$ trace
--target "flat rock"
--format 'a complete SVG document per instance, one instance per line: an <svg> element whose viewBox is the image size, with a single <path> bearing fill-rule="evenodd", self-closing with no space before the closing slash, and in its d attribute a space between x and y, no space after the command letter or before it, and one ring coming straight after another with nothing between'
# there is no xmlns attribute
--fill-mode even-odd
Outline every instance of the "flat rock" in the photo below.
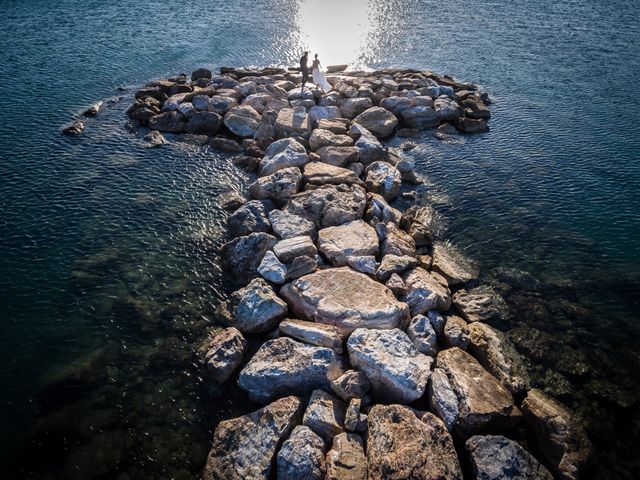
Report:
<svg viewBox="0 0 640 480"><path fill-rule="evenodd" d="M329 185L348 184L361 183L361 182L356 173L348 169L339 167L322 162L312 162L305 165L303 177L305 182L315 185Z"/></svg>
<svg viewBox="0 0 640 480"><path fill-rule="evenodd" d="M375 256L371 255L365 256L347 256L347 265L349 266L358 272L371 275L374 275L378 264L377 264Z"/></svg>
<svg viewBox="0 0 640 480"><path fill-rule="evenodd" d="M228 300L219 305L216 311L217 315L217 320L226 325L234 327L244 333L252 333L269 331L277 325L278 321L285 317L287 310L287 304L279 298L271 286L261 278L255 278L245 287L231 294Z"/></svg>
<svg viewBox="0 0 640 480"><path fill-rule="evenodd" d="M404 110L400 113L400 117L403 123L404 124L409 127L418 129L435 128L439 126L440 122L433 108L426 106L415 106Z"/></svg>
<svg viewBox="0 0 640 480"><path fill-rule="evenodd" d="M311 130L311 122L309 117L304 108L282 108L278 113L275 125L277 138L284 138L303 134Z"/></svg>
<svg viewBox="0 0 640 480"><path fill-rule="evenodd" d="M466 350L469 343L469 337L466 329L467 325L466 320L454 315L448 315L446 319L444 327L444 343L449 347L457 347L463 350Z"/></svg>
<svg viewBox="0 0 640 480"><path fill-rule="evenodd" d="M268 232L272 229L267 216L269 210L274 206L271 204L257 200L244 203L229 217L227 225L232 236L244 236L258 232Z"/></svg>
<svg viewBox="0 0 640 480"><path fill-rule="evenodd" d="M289 213L300 216L314 223L318 228L322 228L339 225L362 218L366 204L365 190L357 185L340 185L325 187L299 193L291 197L284 210Z"/></svg>
<svg viewBox="0 0 640 480"><path fill-rule="evenodd" d="M376 272L377 278L381 281L387 281L392 274L400 274L411 268L418 266L418 260L411 256L404 255L400 256L392 254L389 254L384 256Z"/></svg>
<svg viewBox="0 0 640 480"><path fill-rule="evenodd" d="M273 398L289 393L305 395L318 388L330 389L330 382L344 374L344 360L332 349L304 344L287 337L281 337L276 339L265 342L240 373L238 385L249 394L250 399L257 402L264 403Z"/></svg>
<svg viewBox="0 0 640 480"><path fill-rule="evenodd" d="M477 322L465 326L469 339L469 351L479 362L482 366L494 376L514 395L519 395L529 390L529 378L523 363L522 359L510 342L503 333L483 323Z"/></svg>
<svg viewBox="0 0 640 480"><path fill-rule="evenodd" d="M248 138L253 137L260 124L261 117L259 113L249 105L242 105L233 108L224 115L224 124L234 134L242 138Z"/></svg>
<svg viewBox="0 0 640 480"><path fill-rule="evenodd" d="M315 237L316 232L313 222L299 216L280 210L276 209L269 212L268 217L274 233L281 239L285 239L300 236L310 236Z"/></svg>
<svg viewBox="0 0 640 480"><path fill-rule="evenodd" d="M312 131L309 141L310 148L315 151L326 146L333 146L344 147L353 146L354 140L346 134L336 134L328 130L317 128Z"/></svg>
<svg viewBox="0 0 640 480"><path fill-rule="evenodd" d="M373 393L379 398L389 401L408 403L421 397L424 392L431 373L430 369L433 359L418 352L408 336L401 330L396 328L391 330L376 330L360 328L354 331L349 338L347 344L351 364L365 373L371 382Z"/></svg>
<svg viewBox="0 0 640 480"><path fill-rule="evenodd" d="M319 389L313 391L303 418L303 424L307 426L322 438L326 444L331 445L334 437L340 433L344 432L344 424L346 405L343 401Z"/></svg>
<svg viewBox="0 0 640 480"><path fill-rule="evenodd" d="M466 257L461 254L459 250L449 243L441 242L437 242L433 244L432 265L433 270L441 274L448 282L449 286L454 286L466 283L476 278L479 273L477 267Z"/></svg>
<svg viewBox="0 0 640 480"><path fill-rule="evenodd" d="M334 393L340 397L343 401L349 401L354 398L361 398L371 389L371 383L362 371L349 370L339 377L331 382L331 387Z"/></svg>
<svg viewBox="0 0 640 480"><path fill-rule="evenodd" d="M361 125L375 136L378 138L385 138L391 135L394 131L398 124L398 120L394 114L384 108L378 107L371 107L357 116L353 121Z"/></svg>
<svg viewBox="0 0 640 480"><path fill-rule="evenodd" d="M309 158L303 145L294 139L290 138L285 138L272 143L265 152L264 158L260 161L259 172L260 176L270 175L283 168L295 167L302 168L305 164L309 162Z"/></svg>
<svg viewBox="0 0 640 480"><path fill-rule="evenodd" d="M358 161L360 152L358 148L349 146L326 146L319 149L317 152L322 162L333 166L344 167L354 162Z"/></svg>
<svg viewBox="0 0 640 480"><path fill-rule="evenodd" d="M286 263L292 262L296 258L302 256L315 256L317 252L316 246L310 236L298 236L281 240L273 246L273 251L281 262Z"/></svg>
<svg viewBox="0 0 640 480"><path fill-rule="evenodd" d="M392 292L383 285L363 274L354 271L346 267L318 271L300 278L283 286L280 293L290 304L294 311L308 320L335 326L345 333L361 327L372 328L394 328L404 323L408 314L408 307L396 299Z"/></svg>
<svg viewBox="0 0 640 480"><path fill-rule="evenodd" d="M386 162L381 161L377 161L370 164L365 171L365 183L369 191L382 195L387 201L391 201L397 197L402 183L402 178L400 172L392 165Z"/></svg>
<svg viewBox="0 0 640 480"><path fill-rule="evenodd" d="M223 383L227 381L242 361L247 342L238 329L232 327L223 329L216 333L208 344L208 350L205 356L205 363L208 371L216 382Z"/></svg>
<svg viewBox="0 0 640 480"><path fill-rule="evenodd" d="M308 344L330 348L337 352L338 354L342 354L343 350L343 336L339 330L335 327L318 323L296 320L286 319L279 324L279 329L281 333Z"/></svg>
<svg viewBox="0 0 640 480"><path fill-rule="evenodd" d="M408 304L412 315L424 314L426 312L432 310L443 312L447 311L451 306L451 294L444 279L438 275L418 267L407 272L402 276L407 286L407 294L401 299Z"/></svg>
<svg viewBox="0 0 640 480"><path fill-rule="evenodd" d="M310 274L316 271L318 267L318 263L315 259L305 255L296 257L289 265L287 275L287 280L293 280L301 277L305 275Z"/></svg>
<svg viewBox="0 0 640 480"><path fill-rule="evenodd" d="M285 283L287 272L287 268L283 263L279 261L275 254L271 251L267 251L263 258L263 259L258 268L258 272L264 279L276 284L281 285Z"/></svg>
<svg viewBox="0 0 640 480"><path fill-rule="evenodd" d="M516 442L503 436L497 435L488 435L484 436L476 435L466 441L465 448L469 455L471 466L473 471L474 479L479 480L553 480L553 475L522 447Z"/></svg>
<svg viewBox="0 0 640 480"><path fill-rule="evenodd" d="M455 307L466 321L470 323L479 321L488 323L504 319L507 315L508 308L504 300L493 288L486 286L480 286L468 290L464 289L455 293L453 297L453 303Z"/></svg>
<svg viewBox="0 0 640 480"><path fill-rule="evenodd" d="M367 459L364 452L364 444L362 439L359 435L351 433L340 433L334 439L332 449L326 454L326 463L327 471L325 480L367 480Z"/></svg>
<svg viewBox="0 0 640 480"><path fill-rule="evenodd" d="M317 480L324 480L326 470L325 457L325 452L326 448L322 439L309 428L307 426L299 425L294 428L290 436L283 444L277 456L277 476L278 480L298 480L302 479Z"/></svg>
<svg viewBox="0 0 640 480"><path fill-rule="evenodd" d="M406 331L408 336L418 351L423 354L432 357L436 357L438 350L437 335L428 317L421 315L417 315L412 318Z"/></svg>
<svg viewBox="0 0 640 480"><path fill-rule="evenodd" d="M370 226L362 220L357 220L339 226L329 227L322 229L318 232L318 249L323 256L334 266L343 266L347 265L347 257L352 256L360 256L377 255L378 251L378 238L375 229Z"/></svg>
<svg viewBox="0 0 640 480"><path fill-rule="evenodd" d="M419 419L410 408L399 405L374 405L368 416L368 443L367 448L368 480L430 480L434 479L451 480L462 480L462 475L453 442L442 421L430 413L425 413Z"/></svg>
<svg viewBox="0 0 640 480"><path fill-rule="evenodd" d="M236 238L225 244L221 247L222 260L224 268L231 274L231 278L234 283L245 283L258 274L257 270L266 252L272 248L277 242L276 238L264 232L260 232Z"/></svg>
<svg viewBox="0 0 640 480"><path fill-rule="evenodd" d="M577 480L590 455L591 449L591 444L579 419L574 413L562 404L537 389L531 389L521 406L527 423L534 432L540 450L553 469L558 478L565 480Z"/></svg>
<svg viewBox="0 0 640 480"><path fill-rule="evenodd" d="M349 120L342 118L336 118L332 119L321 119L318 121L317 128L330 131L335 134L347 134L348 130Z"/></svg>
<svg viewBox="0 0 640 480"><path fill-rule="evenodd" d="M436 371L441 370L447 378L450 388L455 394L458 404L458 417L454 427L463 435L471 435L478 432L492 432L515 427L521 420L522 414L515 405L512 397L508 390L494 377L490 374L469 354L455 347L439 352L436 360L437 366ZM435 397L440 394L436 390Z"/></svg>
<svg viewBox="0 0 640 480"><path fill-rule="evenodd" d="M218 425L213 436L212 445L203 474L203 480L217 480L222 478L232 480L255 479L268 479L271 475L271 471L278 448L287 437L294 426L299 422L302 405L299 397L289 396L280 399L250 414L229 420L221 421Z"/></svg>
<svg viewBox="0 0 640 480"><path fill-rule="evenodd" d="M287 200L301 189L302 183L302 175L299 168L295 167L287 167L279 170L270 175L260 177L248 188L252 198L261 199Z"/></svg>

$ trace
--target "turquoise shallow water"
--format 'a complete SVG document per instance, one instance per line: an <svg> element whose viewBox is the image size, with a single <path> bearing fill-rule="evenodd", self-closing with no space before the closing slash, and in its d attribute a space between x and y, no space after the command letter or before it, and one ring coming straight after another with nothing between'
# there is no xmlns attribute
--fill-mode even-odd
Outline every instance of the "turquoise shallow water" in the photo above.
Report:
<svg viewBox="0 0 640 480"><path fill-rule="evenodd" d="M348 62L361 67L394 66L428 68L481 84L493 97L491 133L445 144L425 137L412 152L427 183L418 193L440 211L447 236L481 264L486 279L501 288L514 314L506 329L528 360L535 384L560 398L583 415L596 450L593 478L634 478L640 454L638 318L640 291L640 119L635 83L640 71L640 7L633 1L489 2L328 2L264 1L194 2L173 8L160 1L64 2L4 2L0 25L0 110L4 116L0 135L0 298L3 310L0 338L2 401L1 457L17 478L196 478L207 450L210 430L218 419L249 411L253 407L236 389L215 389L202 381L193 348L209 324L208 313L228 289L213 251L223 240L224 213L216 206L220 195L230 189L240 190L249 177L234 170L224 155L183 146L146 151L126 128L124 113L136 85L200 66L294 64L304 45L319 53L325 64ZM104 113L88 121L85 135L75 140L61 137L58 129L84 107L99 99L108 99Z"/></svg>

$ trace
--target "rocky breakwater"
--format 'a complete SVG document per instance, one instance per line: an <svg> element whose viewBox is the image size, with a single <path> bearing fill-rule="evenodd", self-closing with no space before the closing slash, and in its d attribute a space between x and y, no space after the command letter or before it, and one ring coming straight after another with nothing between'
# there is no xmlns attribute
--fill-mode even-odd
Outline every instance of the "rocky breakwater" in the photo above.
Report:
<svg viewBox="0 0 640 480"><path fill-rule="evenodd" d="M412 135L422 129L437 129L438 135L487 131L488 97L475 86L429 72L396 69L328 75L334 90L325 94L316 89L300 88L298 72L281 69L222 69L220 76L202 68L190 75L150 83L137 93L129 114L135 126L150 129L146 136L152 144L168 131L184 140L240 153L235 164L257 174L244 199L233 195L221 202L229 212L229 240L220 250L229 278L241 287L216 309L219 325L208 340L204 362L212 382L236 382L262 408L240 417L223 421L216 427L204 475L204 479L462 479L464 470L477 479L548 478L577 479L591 448L578 419L564 406L531 387L519 356L495 325L507 314L503 299L489 287L480 285L476 266L451 245L434 236L439 218L429 205L414 205L402 212L392 205L404 184L419 182L410 157L381 143L391 135ZM263 343L248 359L248 337Z"/></svg>

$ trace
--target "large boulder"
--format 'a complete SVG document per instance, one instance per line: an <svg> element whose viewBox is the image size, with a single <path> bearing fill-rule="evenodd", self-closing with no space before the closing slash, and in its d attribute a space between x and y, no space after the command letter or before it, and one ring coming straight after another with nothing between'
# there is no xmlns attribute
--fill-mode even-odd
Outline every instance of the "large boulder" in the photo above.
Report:
<svg viewBox="0 0 640 480"><path fill-rule="evenodd" d="M270 175L260 177L248 188L252 198L261 199L288 200L289 198L300 190L302 183L302 175L299 168L295 167L287 167L279 170Z"/></svg>
<svg viewBox="0 0 640 480"><path fill-rule="evenodd" d="M238 329L232 327L219 330L208 343L205 358L205 363L208 371L215 381L219 383L223 383L227 381L242 361L247 342Z"/></svg>
<svg viewBox="0 0 640 480"><path fill-rule="evenodd" d="M252 333L269 331L277 325L278 321L285 317L287 310L287 304L279 298L271 286L261 278L256 278L245 287L231 294L228 300L219 305L216 311L218 321L226 325L234 327L244 333Z"/></svg>
<svg viewBox="0 0 640 480"><path fill-rule="evenodd" d="M455 307L466 321L470 323L479 321L488 323L497 322L506 318L508 314L508 308L504 300L493 288L486 286L480 286L468 290L464 289L455 293L453 297L453 303Z"/></svg>
<svg viewBox="0 0 640 480"><path fill-rule="evenodd" d="M365 165L367 165L373 162L384 160L386 156L386 151L378 139L370 132L363 127L357 124L353 124L350 130L351 134L358 138L355 143L355 147L359 150L359 161Z"/></svg>
<svg viewBox="0 0 640 480"><path fill-rule="evenodd" d="M524 394L529 388L529 378L520 356L503 333L481 322L476 322L465 326L469 339L468 350L474 357L514 395Z"/></svg>
<svg viewBox="0 0 640 480"><path fill-rule="evenodd" d="M387 109L395 115L399 115L402 111L415 106L411 98L394 96L385 98L380 101L380 107Z"/></svg>
<svg viewBox="0 0 640 480"><path fill-rule="evenodd" d="M426 106L415 106L404 110L399 114L404 124L409 127L418 129L435 128L441 123L432 107Z"/></svg>
<svg viewBox="0 0 640 480"><path fill-rule="evenodd" d="M236 238L223 245L221 251L223 267L230 273L233 283L245 283L258 274L257 270L266 252L272 248L277 243L277 239L273 236L263 232L258 232L245 236Z"/></svg>
<svg viewBox="0 0 640 480"><path fill-rule="evenodd" d="M350 98L339 101L339 107L342 117L349 119L352 119L365 111L373 106L372 99L364 97L365 98Z"/></svg>
<svg viewBox="0 0 640 480"><path fill-rule="evenodd" d="M340 433L334 438L332 447L326 456L326 464L327 470L325 480L367 480L367 459L364 452L364 444L362 439L359 435L351 433Z"/></svg>
<svg viewBox="0 0 640 480"><path fill-rule="evenodd" d="M350 184L360 184L361 182L354 171L344 168L339 167L323 162L312 162L305 165L304 170L303 178L305 182L314 185L327 185Z"/></svg>
<svg viewBox="0 0 640 480"><path fill-rule="evenodd" d="M309 139L309 144L312 150L316 151L325 146L337 146L342 147L354 145L354 140L350 137L346 135L335 134L331 131L317 128L319 129L314 129Z"/></svg>
<svg viewBox="0 0 640 480"><path fill-rule="evenodd" d="M378 238L375 229L362 220L357 220L338 226L324 228L318 232L318 248L321 254L334 266L343 266L347 265L347 257L352 256L358 256L377 255L378 251Z"/></svg>
<svg viewBox="0 0 640 480"><path fill-rule="evenodd" d="M522 418L522 414L514 404L513 398L509 392L497 379L490 374L470 355L461 349L454 347L439 352L436 361L437 368L434 373L440 371L443 375L438 378L443 381L445 389L454 393L457 401L457 418L453 424L453 428L463 435L470 435L480 432L495 432L515 427ZM439 385L432 385L433 391L430 401L434 404L444 397L438 390ZM435 409L439 410L452 411L448 405ZM450 418L443 421L452 423Z"/></svg>
<svg viewBox="0 0 640 480"><path fill-rule="evenodd" d="M234 236L244 236L256 232L269 232L271 228L267 215L269 211L274 206L269 203L255 200L246 203L238 208L229 218L227 223L230 233Z"/></svg>
<svg viewBox="0 0 640 480"><path fill-rule="evenodd" d="M339 225L362 218L366 204L366 197L365 190L357 185L340 185L325 187L299 193L291 197L284 210L289 213L300 216L312 222L319 228Z"/></svg>
<svg viewBox="0 0 640 480"><path fill-rule="evenodd" d="M249 105L242 105L229 110L224 116L224 123L231 132L242 138L248 138L253 137L260 124L261 117L259 113Z"/></svg>
<svg viewBox="0 0 640 480"><path fill-rule="evenodd" d="M380 194L388 201L392 201L399 193L402 182L402 177L399 171L392 165L386 162L381 161L377 161L370 164L366 169L365 183L369 191Z"/></svg>
<svg viewBox="0 0 640 480"><path fill-rule="evenodd" d="M215 135L219 130L222 124L222 117L215 112L203 111L201 112L195 112L191 114L187 123L184 128L184 131L188 133L204 135Z"/></svg>
<svg viewBox="0 0 640 480"><path fill-rule="evenodd" d="M324 440L326 444L330 445L336 435L344 431L344 424L346 405L343 401L329 394L322 390L314 390L311 395L308 405L303 418L303 424L310 428Z"/></svg>
<svg viewBox="0 0 640 480"><path fill-rule="evenodd" d="M412 316L424 313L431 310L444 312L451 308L451 294L444 279L436 273L426 271L425 269L418 267L404 274L402 277L407 287L407 294L402 297L402 301L406 302L409 305Z"/></svg>
<svg viewBox="0 0 640 480"><path fill-rule="evenodd" d="M322 270L305 276L283 286L280 293L289 303L294 312L309 320L335 326L344 332L350 332L357 328L393 328L403 325L408 317L408 307L396 299L392 292L383 285L363 274L354 271L347 267Z"/></svg>
<svg viewBox="0 0 640 480"><path fill-rule="evenodd" d="M350 336L347 343L350 363L355 367L364 372L371 382L374 395L381 400L408 403L422 397L431 373L431 366L433 359L419 353L407 335L401 330L396 328L389 330L376 330L364 328L358 328Z"/></svg>
<svg viewBox="0 0 640 480"><path fill-rule="evenodd" d="M299 425L294 428L290 436L283 444L277 456L277 476L278 480L298 480L302 479L317 480L324 480L326 468L325 463L325 452L326 448L323 440L308 427L303 425Z"/></svg>
<svg viewBox="0 0 640 480"><path fill-rule="evenodd" d="M154 116L149 119L149 129L156 130L163 132L177 133L184 132L186 121L185 117L179 111L169 111Z"/></svg>
<svg viewBox="0 0 640 480"><path fill-rule="evenodd" d="M479 273L476 265L466 257L456 248L452 245L446 242L436 242L433 246L433 256L432 269L440 274L447 279L449 286L454 286L466 283L476 278Z"/></svg>
<svg viewBox="0 0 640 480"><path fill-rule="evenodd" d="M466 441L465 446L468 453L475 480L553 480L552 474L521 446L515 441L499 435L476 435Z"/></svg>
<svg viewBox="0 0 640 480"><path fill-rule="evenodd" d="M228 96L215 95L209 98L208 106L208 110L224 116L228 111L236 107L238 103L236 99Z"/></svg>
<svg viewBox="0 0 640 480"><path fill-rule="evenodd" d="M291 138L285 138L277 141L271 144L265 152L264 158L260 162L259 175L263 176L272 174L283 168L296 167L300 168L309 162L309 158L303 145Z"/></svg>
<svg viewBox="0 0 640 480"><path fill-rule="evenodd" d="M267 479L271 478L271 471L277 451L292 429L300 420L302 404L298 397L289 396L280 399L252 413L236 418L220 422L214 432L212 445L203 474L203 480L217 480L221 479L236 480L250 479L255 480Z"/></svg>
<svg viewBox="0 0 640 480"><path fill-rule="evenodd" d="M264 343L240 373L238 383L241 388L247 392L253 401L264 403L274 398L291 393L305 395L316 389L330 390L331 381L341 376L344 372L344 360L333 350L328 348L313 346L298 342L288 337L281 337Z"/></svg>
<svg viewBox="0 0 640 480"><path fill-rule="evenodd" d="M441 421L431 413L423 413L419 419L414 412L408 408L400 405L374 405L368 416L368 438L367 455L369 480L430 480L434 479L445 480L462 480L462 475L451 436Z"/></svg>
<svg viewBox="0 0 640 480"><path fill-rule="evenodd" d="M311 130L311 121L303 106L296 108L282 108L279 112L275 124L276 134L278 138L284 138L304 134Z"/></svg>
<svg viewBox="0 0 640 480"><path fill-rule="evenodd" d="M454 100L447 97L438 97L434 103L434 110L437 117L441 122L447 122L451 124L456 124L460 118L464 115L464 109Z"/></svg>
<svg viewBox="0 0 640 480"><path fill-rule="evenodd" d="M398 124L398 120L392 112L380 107L372 107L358 115L353 121L366 129L378 138L384 138L390 136L394 131Z"/></svg>
<svg viewBox="0 0 640 480"><path fill-rule="evenodd" d="M522 409L527 423L534 432L538 446L547 461L552 467L556 475L563 480L577 480L590 455L591 444L581 423L574 413L562 404L536 389L532 389L528 394L522 405Z"/></svg>
<svg viewBox="0 0 640 480"><path fill-rule="evenodd" d="M416 257L416 246L414 240L405 232L399 228L395 223L390 222L386 224L380 223L376 224L376 230L381 241L381 253L383 257L388 255L407 256Z"/></svg>
<svg viewBox="0 0 640 480"><path fill-rule="evenodd" d="M268 216L270 222L274 233L281 239L291 238L298 236L310 236L315 237L316 233L314 223L304 218L281 210L275 209L270 212Z"/></svg>

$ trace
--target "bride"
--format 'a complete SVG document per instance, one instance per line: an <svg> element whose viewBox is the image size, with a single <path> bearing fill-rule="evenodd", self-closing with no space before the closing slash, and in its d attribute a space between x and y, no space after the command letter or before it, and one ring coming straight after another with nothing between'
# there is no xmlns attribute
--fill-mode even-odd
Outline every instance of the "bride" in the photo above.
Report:
<svg viewBox="0 0 640 480"><path fill-rule="evenodd" d="M315 84L319 86L325 93L329 92L332 88L324 75L321 71L321 67L320 62L318 58L318 54L315 55L312 65L312 76Z"/></svg>

